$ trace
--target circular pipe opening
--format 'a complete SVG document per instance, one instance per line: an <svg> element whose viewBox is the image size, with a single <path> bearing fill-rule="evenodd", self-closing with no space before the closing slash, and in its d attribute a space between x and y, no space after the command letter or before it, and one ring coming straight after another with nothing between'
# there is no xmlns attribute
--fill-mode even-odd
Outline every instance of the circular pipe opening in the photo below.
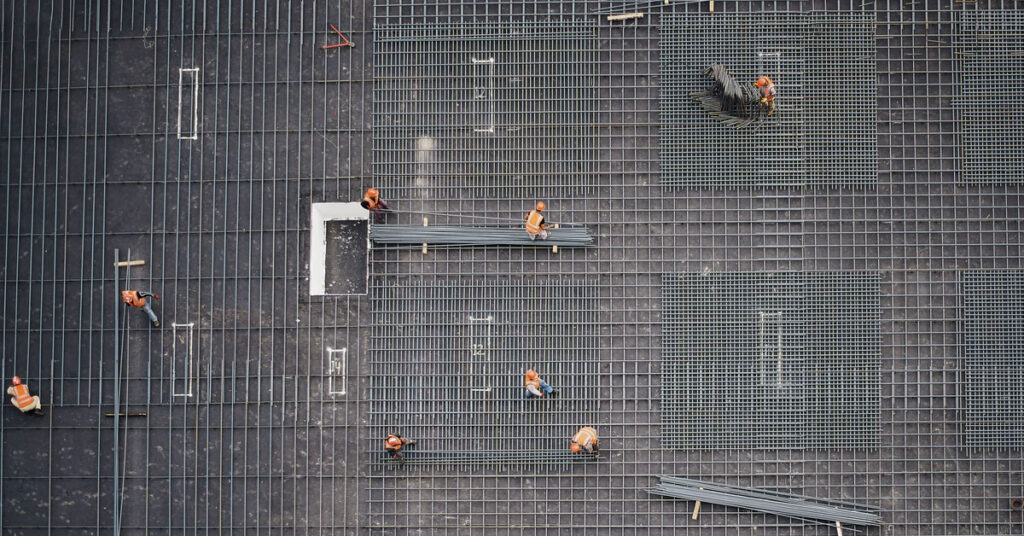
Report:
<svg viewBox="0 0 1024 536"><path fill-rule="evenodd" d="M1010 500L1010 505L1011 509L1016 510L1020 510L1024 509L1024 499L1020 498L1014 498Z"/></svg>

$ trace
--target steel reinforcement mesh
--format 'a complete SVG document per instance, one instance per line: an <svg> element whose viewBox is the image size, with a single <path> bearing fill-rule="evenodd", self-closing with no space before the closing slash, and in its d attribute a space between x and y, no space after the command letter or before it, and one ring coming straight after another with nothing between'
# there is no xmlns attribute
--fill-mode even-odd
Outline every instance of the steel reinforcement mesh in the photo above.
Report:
<svg viewBox="0 0 1024 536"><path fill-rule="evenodd" d="M591 461L589 457L568 452L569 440L580 426L594 425L598 384L595 306L596 287L593 282L539 278L512 280L418 278L410 281L375 280L372 289L373 326L370 342L370 441L367 446L373 462L391 464L383 451L383 438L394 433L418 442L407 449L406 464L439 464L452 471L468 464L514 467L532 463L566 463ZM555 390L554 395L527 398L523 383L527 369L536 370Z"/></svg>
<svg viewBox="0 0 1024 536"><path fill-rule="evenodd" d="M670 448L821 448L877 446L879 442L880 377L879 276L873 273L784 273L668 274L663 276L662 444Z"/></svg>
<svg viewBox="0 0 1024 536"><path fill-rule="evenodd" d="M1018 449L1024 448L1024 328L1024 271L964 271L962 278L964 336L963 347L964 437L965 445L1000 447Z"/></svg>
<svg viewBox="0 0 1024 536"><path fill-rule="evenodd" d="M1018 184L1024 181L1024 161L1021 157L1021 150L1024 146L1024 131L1020 127L1019 101L1024 77L1024 48L1020 34L1024 26L1024 12L1017 10L959 12L956 42L960 69L960 94L955 97L953 104L961 124L962 167L963 181L968 184Z"/></svg>
<svg viewBox="0 0 1024 536"><path fill-rule="evenodd" d="M719 187L762 186L833 186L874 185L877 179L875 20L871 15L846 13L813 13L796 17L785 14L720 14L712 17L696 13L671 13L661 17L661 182L666 185ZM775 114L740 130L726 125L711 117L689 94L706 90L711 85L702 72L713 63L724 64L739 83L750 84L764 73L772 77L778 88Z"/></svg>
<svg viewBox="0 0 1024 536"><path fill-rule="evenodd" d="M378 27L375 37L374 144L375 175L384 179L380 184L395 193L408 190L427 198L434 195L511 197L521 190L550 193L592 185L595 154L593 131L595 125L594 26L577 22L456 23Z"/></svg>

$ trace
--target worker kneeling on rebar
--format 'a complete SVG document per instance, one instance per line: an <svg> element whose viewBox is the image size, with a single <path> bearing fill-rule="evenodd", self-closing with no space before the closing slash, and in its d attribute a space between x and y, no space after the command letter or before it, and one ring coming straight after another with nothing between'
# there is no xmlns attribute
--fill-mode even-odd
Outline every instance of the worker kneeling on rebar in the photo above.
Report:
<svg viewBox="0 0 1024 536"><path fill-rule="evenodd" d="M580 428L573 438L570 447L571 452L575 453L579 453L583 450L597 457L599 453L597 432L593 427L585 426Z"/></svg>
<svg viewBox="0 0 1024 536"><path fill-rule="evenodd" d="M398 435L394 434L390 434L385 441L385 451L390 455L392 459L404 465L404 454L401 449L408 444L410 446L415 444L415 441L409 440Z"/></svg>
<svg viewBox="0 0 1024 536"><path fill-rule="evenodd" d="M152 323L153 327L159 327L160 323L157 316L145 298L150 297L159 300L159 296L149 292L134 290L122 290L121 294L123 302L130 306L143 309Z"/></svg>
<svg viewBox="0 0 1024 536"><path fill-rule="evenodd" d="M40 397L31 395L27 385L23 383L19 376L14 376L11 380L12 385L8 387L7 394L12 396L11 403L23 413L32 411L37 415L43 415Z"/></svg>
<svg viewBox="0 0 1024 536"><path fill-rule="evenodd" d="M526 398L537 397L543 397L545 393L554 396L555 392L552 386L539 377L539 374L534 370L531 369L526 371L525 375L524 386L526 390L525 396Z"/></svg>
<svg viewBox="0 0 1024 536"><path fill-rule="evenodd" d="M541 201L536 203L536 208L526 215L526 222L525 226L526 230L529 235L531 240L535 240L539 236L540 239L545 240L548 238L547 226L544 218L541 213L546 207L545 203Z"/></svg>

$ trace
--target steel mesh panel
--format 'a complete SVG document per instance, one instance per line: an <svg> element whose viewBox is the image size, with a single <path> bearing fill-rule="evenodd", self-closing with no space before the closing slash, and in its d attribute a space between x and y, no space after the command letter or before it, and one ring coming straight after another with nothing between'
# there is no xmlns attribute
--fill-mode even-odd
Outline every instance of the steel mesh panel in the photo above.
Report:
<svg viewBox="0 0 1024 536"><path fill-rule="evenodd" d="M834 186L876 184L877 178L874 18L869 15L724 14L713 17L692 13L665 14L661 31L661 183L684 186ZM709 84L701 72L713 62L725 64L736 79L745 84L768 72L779 87L776 112L771 118L741 129L730 128L711 118L689 95L706 89Z"/></svg>
<svg viewBox="0 0 1024 536"><path fill-rule="evenodd" d="M1024 82L1024 47L1021 43L1021 30L1024 26L1024 13L1018 11L966 11L959 14L957 41L960 56L961 94L954 102L954 108L958 113L962 138L962 180L969 184L1018 184L1024 181L1024 161L1019 157L1024 145L1024 134L1019 123L1019 104L1021 87Z"/></svg>
<svg viewBox="0 0 1024 536"><path fill-rule="evenodd" d="M879 329L879 276L873 273L795 273L667 274L663 276L662 442L668 448L795 448L871 446L878 445L880 340Z"/></svg>
<svg viewBox="0 0 1024 536"><path fill-rule="evenodd" d="M370 344L371 379L370 430L372 460L384 462L382 442L388 433L398 433L419 442L408 450L407 463L446 465L451 469L467 464L569 463L591 459L584 456L568 456L569 439L580 425L595 423L597 377L595 327L595 286L590 282L571 280L514 281L418 278L403 282L379 279L372 286L373 327ZM540 399L524 398L523 373L532 367L557 391L555 396ZM554 303L558 307L557 315L550 312Z"/></svg>
<svg viewBox="0 0 1024 536"><path fill-rule="evenodd" d="M444 195L507 196L521 188L552 188L564 195L566 186L585 187L593 184L595 87L594 74L594 28L565 22L545 23L509 22L485 24L412 25L378 29L375 42L374 135L374 170L379 182L399 193L412 186L421 197Z"/></svg>
<svg viewBox="0 0 1024 536"><path fill-rule="evenodd" d="M964 333L964 357L963 374L965 402L965 443L970 446L992 446L1020 448L1024 443L1024 314L1024 271L971 271L962 273Z"/></svg>

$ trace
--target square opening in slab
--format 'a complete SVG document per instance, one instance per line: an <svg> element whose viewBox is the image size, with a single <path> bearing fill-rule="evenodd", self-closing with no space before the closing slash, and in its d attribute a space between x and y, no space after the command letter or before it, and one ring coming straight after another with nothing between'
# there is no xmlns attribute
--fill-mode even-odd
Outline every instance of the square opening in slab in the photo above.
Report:
<svg viewBox="0 0 1024 536"><path fill-rule="evenodd" d="M311 211L310 270L310 295L350 295L367 294L368 254L368 212L357 202L346 203L313 203Z"/></svg>

